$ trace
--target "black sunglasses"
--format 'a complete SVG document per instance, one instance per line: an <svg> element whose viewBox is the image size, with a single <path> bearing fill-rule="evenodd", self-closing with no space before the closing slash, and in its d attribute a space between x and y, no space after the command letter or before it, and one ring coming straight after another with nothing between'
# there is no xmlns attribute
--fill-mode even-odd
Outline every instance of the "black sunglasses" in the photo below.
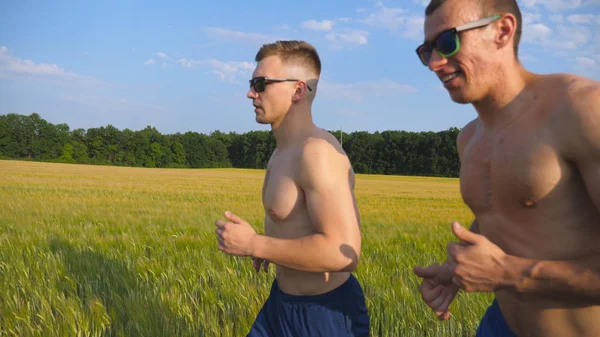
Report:
<svg viewBox="0 0 600 337"><path fill-rule="evenodd" d="M446 30L438 34L431 42L426 41L417 48L416 52L423 65L428 66L433 50L436 50L442 57L449 57L454 55L461 49L460 40L458 34L459 32L482 27L487 26L501 17L500 15L494 15Z"/></svg>
<svg viewBox="0 0 600 337"><path fill-rule="evenodd" d="M250 86L256 93L262 92L266 89L266 85L271 83L282 82L296 82L301 80L293 79L283 79L264 77L256 77L250 80L249 81ZM308 90L311 91L313 90L307 85Z"/></svg>

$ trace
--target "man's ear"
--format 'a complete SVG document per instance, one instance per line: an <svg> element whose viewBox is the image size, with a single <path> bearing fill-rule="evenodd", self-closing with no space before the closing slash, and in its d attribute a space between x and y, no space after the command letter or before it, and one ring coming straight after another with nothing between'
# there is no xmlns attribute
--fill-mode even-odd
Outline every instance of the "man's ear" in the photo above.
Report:
<svg viewBox="0 0 600 337"><path fill-rule="evenodd" d="M505 13L501 18L497 20L496 24L496 28L495 41L499 49L503 48L510 44L512 45L514 37L517 31L517 20L515 16L509 13Z"/></svg>
<svg viewBox="0 0 600 337"><path fill-rule="evenodd" d="M310 92L308 88L307 82L303 81L298 81L296 84L296 89L292 98L292 100L297 101L304 99L308 94Z"/></svg>

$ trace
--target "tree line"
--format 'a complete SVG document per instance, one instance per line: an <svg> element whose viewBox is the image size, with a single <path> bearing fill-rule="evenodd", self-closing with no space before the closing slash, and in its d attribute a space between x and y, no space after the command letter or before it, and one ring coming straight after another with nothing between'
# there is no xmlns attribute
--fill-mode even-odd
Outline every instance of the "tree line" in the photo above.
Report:
<svg viewBox="0 0 600 337"><path fill-rule="evenodd" d="M0 158L68 163L165 168L247 168L264 169L275 146L275 140L271 131L251 131L244 133L214 131L208 135L191 131L184 133L162 134L154 127L150 126L138 131L127 129L121 130L111 125L85 129L80 128L71 130L67 124L51 124L36 113L26 115L10 113L0 116ZM407 175L457 177L459 172L459 163L456 147L456 138L460 130L456 127L440 132L413 132L390 130L372 133L364 131L346 133L330 130L346 151L356 173L395 175Z"/></svg>

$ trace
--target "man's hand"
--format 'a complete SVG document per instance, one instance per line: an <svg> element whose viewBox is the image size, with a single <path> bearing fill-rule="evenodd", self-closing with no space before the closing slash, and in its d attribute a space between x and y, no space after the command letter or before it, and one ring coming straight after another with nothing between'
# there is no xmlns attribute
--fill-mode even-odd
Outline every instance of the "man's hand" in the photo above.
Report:
<svg viewBox="0 0 600 337"><path fill-rule="evenodd" d="M268 260L264 260L259 258L252 257L252 262L254 269L258 272L260 272L262 265L262 269L265 273L268 272L268 267L270 262Z"/></svg>
<svg viewBox="0 0 600 337"><path fill-rule="evenodd" d="M220 220L216 221L216 229L217 239L219 243L218 248L222 251L229 254L237 256L253 256L253 241L258 235L252 227L244 220L228 211L223 214L230 222Z"/></svg>
<svg viewBox="0 0 600 337"><path fill-rule="evenodd" d="M452 225L452 229L455 235L462 242L453 242L449 244L447 249L448 257L447 261L454 275L453 282L458 286L468 292L492 292L509 286L508 278L509 272L505 264L507 255L497 246L491 242L485 237L467 230L455 221Z"/></svg>
<svg viewBox="0 0 600 337"><path fill-rule="evenodd" d="M415 274L424 279L419 288L423 301L433 310L438 319L442 320L446 320L450 318L451 314L449 306L457 294L459 287L452 283L453 275L450 266L446 263L441 265L434 264L426 268L416 267L414 269Z"/></svg>

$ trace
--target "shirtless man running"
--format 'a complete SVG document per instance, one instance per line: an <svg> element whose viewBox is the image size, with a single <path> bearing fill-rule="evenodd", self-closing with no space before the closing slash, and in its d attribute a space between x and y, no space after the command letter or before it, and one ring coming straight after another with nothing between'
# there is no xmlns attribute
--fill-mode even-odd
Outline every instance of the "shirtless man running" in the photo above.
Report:
<svg viewBox="0 0 600 337"><path fill-rule="evenodd" d="M426 9L425 44L416 49L421 61L440 78L454 103L473 104L478 116L463 128L456 141L461 162L460 186L463 199L476 217L469 230L456 223L451 224L458 241L447 246L447 260L442 264L414 270L423 279L420 289L422 298L442 320L450 316L448 307L459 289L469 292L495 292L495 299L480 323L477 336L537 336L584 337L600 336L600 82L569 74L534 74L524 69L517 57L521 26L521 15L515 0L433 0Z"/></svg>
<svg viewBox="0 0 600 337"><path fill-rule="evenodd" d="M255 270L266 270L269 263L276 265L276 278L273 282L269 295L247 337L327 336L369 337L369 318L362 288L351 272L357 267L361 250L361 238L359 216L354 196L354 175L349 161L338 141L328 132L317 127L312 120L311 106L314 99L321 70L321 62L316 50L308 43L300 41L280 41L262 46L254 59L258 63L254 72L247 97L252 99L257 123L270 124L276 140L276 148L269 161L262 194L265 212L264 235L258 235L246 221L228 211L224 213L228 221L218 220L216 224L220 251L237 256L252 256Z"/></svg>

